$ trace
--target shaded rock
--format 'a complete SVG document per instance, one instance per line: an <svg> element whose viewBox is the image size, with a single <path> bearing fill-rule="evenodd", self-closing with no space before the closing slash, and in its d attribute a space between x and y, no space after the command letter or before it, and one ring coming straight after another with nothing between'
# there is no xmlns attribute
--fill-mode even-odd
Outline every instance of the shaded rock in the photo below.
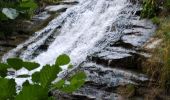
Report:
<svg viewBox="0 0 170 100"><path fill-rule="evenodd" d="M63 96L66 98L62 100L65 100L69 98L72 100L74 97L74 100L77 100L77 98L85 100L120 100L125 99L123 95L117 91L119 88L120 87L126 86L130 84L138 85L142 82L145 82L149 79L145 75L137 73L130 71L114 68L108 68L94 63L86 62L81 66L81 67L79 70L85 71L88 78L84 86L77 91L70 95L66 94L62 95L59 96ZM59 93L62 93L60 92L56 92L55 95ZM58 95L57 97L59 97ZM122 90L123 92L123 89Z"/></svg>
<svg viewBox="0 0 170 100"><path fill-rule="evenodd" d="M79 3L78 0L63 0L55 4L60 5L64 5L65 4L70 5L74 5Z"/></svg>
<svg viewBox="0 0 170 100"><path fill-rule="evenodd" d="M66 11L67 8L72 7L69 5L52 5L48 6L44 9L48 12L58 12L58 13Z"/></svg>
<svg viewBox="0 0 170 100"><path fill-rule="evenodd" d="M140 62L144 59L145 59L146 56L145 55L134 50L124 48L120 47L108 47L99 52L97 52L87 58L89 58L89 61L91 61L95 62L99 64L108 65L113 67L117 67L128 68L137 69L137 70L141 68L141 64Z"/></svg>
<svg viewBox="0 0 170 100"><path fill-rule="evenodd" d="M134 47L134 46L128 43L123 42L121 38L120 40L119 40L109 46L114 47L121 47L129 49L133 49Z"/></svg>

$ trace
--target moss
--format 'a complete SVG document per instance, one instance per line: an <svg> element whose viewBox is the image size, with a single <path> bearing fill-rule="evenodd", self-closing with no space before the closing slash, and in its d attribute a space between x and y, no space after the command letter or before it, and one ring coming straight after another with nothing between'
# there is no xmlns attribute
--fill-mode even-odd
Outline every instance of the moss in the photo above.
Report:
<svg viewBox="0 0 170 100"><path fill-rule="evenodd" d="M144 61L143 71L147 73L151 78L151 80L148 86L151 90L148 94L147 97L154 97L150 100L154 99L153 100L157 98L157 97L162 98L166 96L167 96L170 91L170 15L169 17L170 11L170 0L144 0L143 4L143 8L141 16L145 18L151 18L152 22L158 26L158 30L157 28L154 38L158 38L163 40L159 46L159 47L154 50L152 55L153 55L152 57L145 62ZM153 92L154 90L154 94Z"/></svg>
<svg viewBox="0 0 170 100"><path fill-rule="evenodd" d="M157 17L153 17L151 20L154 24L159 25L160 23L160 19Z"/></svg>
<svg viewBox="0 0 170 100"><path fill-rule="evenodd" d="M170 10L170 0L143 0L143 6L142 4L143 8L141 15L142 18L152 18L156 16L161 15L163 12L163 15L167 14Z"/></svg>
<svg viewBox="0 0 170 100"><path fill-rule="evenodd" d="M152 82L151 80L149 84L148 83L148 87L152 89L151 90L149 94L148 92L148 96L152 94L152 97L163 97L167 96L170 91L170 16L162 17L163 16L159 16L155 19L157 24L157 20L159 20L158 29L156 31L155 38L159 38L163 40L157 49L156 47L155 49L152 55L153 55L152 57L145 62L143 69L151 78ZM155 92L155 94L153 96L152 90L156 91Z"/></svg>
<svg viewBox="0 0 170 100"><path fill-rule="evenodd" d="M143 9L141 15L143 17L148 17L149 18L155 16L155 9L156 7L154 2L152 1L154 0L144 0L143 3Z"/></svg>

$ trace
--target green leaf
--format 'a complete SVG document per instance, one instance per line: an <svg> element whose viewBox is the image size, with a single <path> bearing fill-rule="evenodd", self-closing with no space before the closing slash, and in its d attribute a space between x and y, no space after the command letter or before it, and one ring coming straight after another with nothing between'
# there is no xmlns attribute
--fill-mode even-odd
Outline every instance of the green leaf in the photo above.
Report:
<svg viewBox="0 0 170 100"><path fill-rule="evenodd" d="M17 70L21 69L23 66L23 61L21 59L17 58L10 58L6 60L8 61L7 62L10 66L11 67Z"/></svg>
<svg viewBox="0 0 170 100"><path fill-rule="evenodd" d="M2 63L0 63L0 76L2 77L6 77L7 73L7 68L8 68L10 67L6 64Z"/></svg>
<svg viewBox="0 0 170 100"><path fill-rule="evenodd" d="M40 72L35 72L32 76L32 81L36 83L40 83Z"/></svg>
<svg viewBox="0 0 170 100"><path fill-rule="evenodd" d="M77 73L71 77L70 84L68 88L69 89L64 89L66 93L67 92L70 93L77 90L78 89L83 85L84 85L86 77L86 74L83 72L79 72Z"/></svg>
<svg viewBox="0 0 170 100"><path fill-rule="evenodd" d="M23 67L24 67L29 70L29 71L39 67L40 65L38 63L32 62L23 62Z"/></svg>
<svg viewBox="0 0 170 100"><path fill-rule="evenodd" d="M10 19L16 19L14 18L18 17L19 14L16 9L8 8L3 8L2 11L3 14L7 16L5 17L8 17Z"/></svg>
<svg viewBox="0 0 170 100"><path fill-rule="evenodd" d="M57 100L53 97L48 97L48 100Z"/></svg>
<svg viewBox="0 0 170 100"><path fill-rule="evenodd" d="M14 96L15 94L16 96L16 90L15 86L16 86L15 80L12 79L8 79L0 78L0 92L1 90L0 95L0 100L13 100Z"/></svg>
<svg viewBox="0 0 170 100"><path fill-rule="evenodd" d="M22 90L19 94L20 95L17 95L15 100L47 100L48 98L48 90L47 89L42 87L39 85L26 85L28 86L24 86Z"/></svg>
<svg viewBox="0 0 170 100"><path fill-rule="evenodd" d="M50 83L51 85L51 83L55 78L56 80L57 75L59 71L58 72L54 66L52 67L49 65L45 65L47 66L44 66L42 70L40 72L40 82L43 87L47 87Z"/></svg>
<svg viewBox="0 0 170 100"><path fill-rule="evenodd" d="M79 71L81 72L77 72L76 74L71 77L71 80L82 80L86 79L87 76L86 76L85 72Z"/></svg>
<svg viewBox="0 0 170 100"><path fill-rule="evenodd" d="M69 56L66 55L66 54L62 54L64 55L61 55L57 58L56 63L56 65L62 66L63 65L69 64L70 60Z"/></svg>
<svg viewBox="0 0 170 100"><path fill-rule="evenodd" d="M55 88L62 89L65 83L65 80L60 80L60 81L54 84L53 87Z"/></svg>
<svg viewBox="0 0 170 100"><path fill-rule="evenodd" d="M26 80L23 84L22 86L24 87L25 86L29 86L30 84L28 80Z"/></svg>
<svg viewBox="0 0 170 100"><path fill-rule="evenodd" d="M63 85L64 80L63 82L63 80L60 82L55 84L55 87L60 90L67 93L71 93L75 91L81 87L83 85L84 85L86 77L86 74L83 72L79 72L77 73L71 77L70 81L69 79L70 83L71 84L65 84ZM60 86L57 86L58 85Z"/></svg>

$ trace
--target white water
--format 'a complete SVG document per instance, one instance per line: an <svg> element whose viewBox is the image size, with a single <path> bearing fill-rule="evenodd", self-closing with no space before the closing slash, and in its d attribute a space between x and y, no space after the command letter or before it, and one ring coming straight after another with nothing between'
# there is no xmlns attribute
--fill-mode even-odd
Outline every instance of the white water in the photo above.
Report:
<svg viewBox="0 0 170 100"><path fill-rule="evenodd" d="M64 53L69 55L71 58L72 63L75 65L79 64L86 59L87 55L91 54L93 51L93 49L98 42L107 35L108 27L112 26L114 22L116 22L122 9L128 5L128 1L126 0L79 0L79 4L76 5L70 8L65 12L58 17L51 21L47 27L38 32L35 33L37 34L24 43L19 45L16 49L12 50L3 57L3 61L4 60L10 57L16 56L16 53L20 51L24 46L28 46L26 50L22 51L20 57L24 59L29 59L30 57L37 48L44 43L47 38L55 32L55 29L62 24L63 24L61 29L59 33L55 39L53 43L49 46L48 50L42 53L33 59L32 60L37 62L41 64L42 65L49 64L53 64L57 56Z"/></svg>
<svg viewBox="0 0 170 100"><path fill-rule="evenodd" d="M125 57L130 56L131 53L136 53L136 51L126 49L119 47L111 47L109 48L108 44L121 39L119 38L127 32L126 28L131 29L131 20L139 19L133 16L135 12L136 4L133 9L133 7L128 7L132 4L127 0L79 0L79 4L70 7L63 13L51 21L48 26L41 30L35 33L35 35L25 42L19 45L14 49L10 51L4 55L3 60L4 62L8 58L17 56L23 59L35 61L41 64L41 66L48 64L53 64L58 56L63 53L68 54L71 58L71 63L76 66L77 66L84 61L86 61L86 57L99 51L98 57L109 59L117 59ZM133 71L124 70L115 68L106 68L106 66L102 66L95 63L87 63L81 68L86 72L88 76L88 80L98 84L103 84L109 86L115 86L129 84L137 84L136 81L145 81L149 79L143 74L134 73ZM41 45L45 44L45 43L51 36L55 38L46 51L42 52L38 55L34 56L35 51L37 51ZM25 69L21 69L15 73L19 75L22 74L33 74L31 73L38 70L42 68L39 68L31 72ZM20 87L25 80L32 80L29 78L15 78L16 82ZM86 87L84 94L92 93L91 92L86 91L90 89ZM93 93L98 97L101 93L101 91L96 91L100 93L96 95L94 91ZM63 73L60 78L64 76L65 73ZM61 25L61 29L59 28ZM102 72L103 74L99 73ZM105 94L105 92L102 93Z"/></svg>

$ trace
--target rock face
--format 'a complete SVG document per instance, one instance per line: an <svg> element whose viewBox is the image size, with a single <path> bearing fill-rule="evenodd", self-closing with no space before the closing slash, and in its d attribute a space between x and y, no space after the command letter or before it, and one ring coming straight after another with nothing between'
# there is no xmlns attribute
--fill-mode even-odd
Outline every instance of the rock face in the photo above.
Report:
<svg viewBox="0 0 170 100"><path fill-rule="evenodd" d="M81 70L86 72L88 77L86 82L84 86L77 91L72 94L65 94L59 91L54 91L54 95L60 100L81 100L79 99L86 100L118 100L127 99L128 96L137 97L138 99L142 99L145 93L137 93L141 88L145 88L147 83L150 78L142 73L141 62L149 57L149 54L143 50L143 46L150 37L151 37L155 30L155 26L148 20L144 19L140 20L139 12L141 10L139 5L133 0L129 0L133 2L126 6L119 15L117 21L113 23L112 27L108 27L108 31L107 29L105 35L95 46L91 54L87 56L86 60L79 65L81 66L76 69ZM47 50L49 46L55 39L61 30L62 26L64 22L60 21L61 25L57 25L59 24L52 22L49 24L53 27L48 27L44 30L36 33L37 35L31 40L15 49L17 51L14 56L20 56L20 53L23 58L27 58L28 55L30 60L31 59L38 55ZM46 7L45 14L35 16L33 20L41 20L48 19L51 14L62 13L69 7L78 3L74 0L68 0L56 4L56 5ZM123 88L126 88L125 91L127 95L122 94ZM73 16L72 12L67 16ZM26 56L22 56L23 50ZM51 31L54 26L56 30ZM37 41L35 40L41 38L41 41ZM66 24L67 27L71 24ZM77 70L72 70L73 73ZM73 45L77 47L77 44ZM58 49L63 49L62 47ZM84 10L81 10L82 13ZM131 99L137 99L133 98Z"/></svg>
<svg viewBox="0 0 170 100"><path fill-rule="evenodd" d="M143 47L153 34L155 30L155 26L153 25L151 21L144 19L140 20L140 16L138 16L138 10L129 18L122 18L122 20L127 20L129 21L124 23L119 22L114 24L115 27L112 28L113 32L113 33L107 33L112 35L111 36L111 37L106 37L99 42L101 42L99 46L100 46L104 48L99 50L97 49L96 48L95 52L87 57L87 61L82 63L81 66L78 70L80 70L85 71L88 77L86 84L81 88L77 91L70 95L65 94L56 91L54 94L61 99L64 100L70 99L71 100L80 100L78 99L87 100L119 100L126 99L129 97L136 100L141 99L143 99L144 95L147 90L146 85L149 79L150 78L142 73L141 63L151 55L143 49ZM114 34L114 30L118 30L123 27L125 28L120 32L120 38L114 37L114 38L118 38L116 40L112 37L115 33ZM128 88L127 88L129 84L133 85L132 88L134 85L133 91ZM126 91L127 89L127 94L123 94L123 93L119 91ZM131 5L132 9L136 5ZM127 14L125 10L122 14ZM155 45L155 42L152 44ZM123 89L124 90L119 90L119 89Z"/></svg>

